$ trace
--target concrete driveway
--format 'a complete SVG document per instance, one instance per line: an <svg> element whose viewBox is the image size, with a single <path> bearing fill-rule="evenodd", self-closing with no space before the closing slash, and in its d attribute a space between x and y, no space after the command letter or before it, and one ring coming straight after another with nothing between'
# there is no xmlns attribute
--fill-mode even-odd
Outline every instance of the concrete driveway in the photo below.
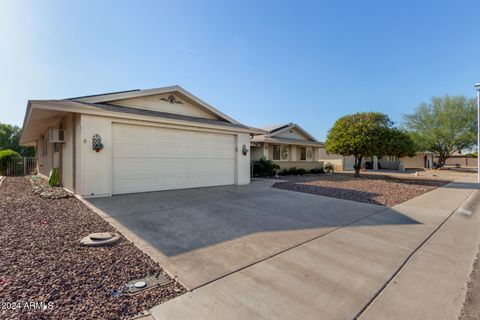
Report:
<svg viewBox="0 0 480 320"><path fill-rule="evenodd" d="M109 198L96 198L87 200L93 205L116 227L128 238L179 279L189 289L197 288L227 275L319 237L347 225L362 226L362 219L386 209L386 207L270 188L272 181L254 181L248 186L228 186L122 195ZM389 219L364 220L369 224L416 224L416 221L398 213L392 211Z"/></svg>

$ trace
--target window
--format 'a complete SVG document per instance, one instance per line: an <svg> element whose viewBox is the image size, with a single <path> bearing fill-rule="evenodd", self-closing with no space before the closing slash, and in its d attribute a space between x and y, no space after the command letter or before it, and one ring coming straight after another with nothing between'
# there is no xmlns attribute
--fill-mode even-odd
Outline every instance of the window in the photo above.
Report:
<svg viewBox="0 0 480 320"><path fill-rule="evenodd" d="M288 160L288 146L282 145L273 145L273 160Z"/></svg>
<svg viewBox="0 0 480 320"><path fill-rule="evenodd" d="M288 146L286 146L282 145L281 148L281 159L284 160L288 160Z"/></svg>
<svg viewBox="0 0 480 320"><path fill-rule="evenodd" d="M313 159L313 152L312 148L306 148L306 160L312 161Z"/></svg>
<svg viewBox="0 0 480 320"><path fill-rule="evenodd" d="M307 156L307 151L306 147L299 147L300 160L306 160Z"/></svg>
<svg viewBox="0 0 480 320"><path fill-rule="evenodd" d="M280 160L280 145L273 145L273 160Z"/></svg>

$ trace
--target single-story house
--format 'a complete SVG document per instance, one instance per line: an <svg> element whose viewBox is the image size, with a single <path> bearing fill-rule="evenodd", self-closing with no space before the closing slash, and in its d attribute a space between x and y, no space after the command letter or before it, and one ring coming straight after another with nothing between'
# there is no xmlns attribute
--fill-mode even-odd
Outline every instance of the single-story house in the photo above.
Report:
<svg viewBox="0 0 480 320"><path fill-rule="evenodd" d="M265 131L245 126L178 86L173 86L156 89L135 90L57 100L32 100L28 102L20 143L36 147L39 174L48 176L52 168L58 168L61 176L61 184L67 189L82 196L109 196L118 194L222 185L241 185L250 183L250 136Z"/></svg>
<svg viewBox="0 0 480 320"><path fill-rule="evenodd" d="M274 125L261 128L265 133L252 135L250 143L251 153L251 160L256 161L263 157L271 160L275 163L280 166L280 169L287 169L293 167L302 168L308 170L322 167L322 163L318 158L318 149L324 145L295 123L287 123L289 124Z"/></svg>
<svg viewBox="0 0 480 320"><path fill-rule="evenodd" d="M399 158L394 156L372 157L365 157L362 161L362 168L367 169L384 169L393 170L412 169L425 169L433 167L433 152L418 152L412 157L407 157ZM333 154L327 154L324 148L320 148L318 158L325 163L329 162L334 165L336 171L350 171L354 170L354 156L344 156Z"/></svg>

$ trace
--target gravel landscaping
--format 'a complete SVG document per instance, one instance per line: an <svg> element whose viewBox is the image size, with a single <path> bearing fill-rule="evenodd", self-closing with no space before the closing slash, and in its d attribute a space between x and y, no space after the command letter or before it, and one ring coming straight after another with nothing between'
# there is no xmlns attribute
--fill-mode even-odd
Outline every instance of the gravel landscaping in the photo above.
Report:
<svg viewBox="0 0 480 320"><path fill-rule="evenodd" d="M474 263L471 274L465 301L463 307L459 320L476 320L480 319L480 252L479 252Z"/></svg>
<svg viewBox="0 0 480 320"><path fill-rule="evenodd" d="M166 275L162 268L125 238L108 247L84 247L79 244L80 239L94 232L119 232L74 197L46 198L33 191L36 183L31 183L26 177L6 177L0 187L0 319L123 319L128 318L185 292L184 288L177 282ZM129 294L122 290L123 286L130 281L148 276L158 276L163 274L172 280L169 284L134 294Z"/></svg>
<svg viewBox="0 0 480 320"><path fill-rule="evenodd" d="M444 179L411 176L405 177L396 177L385 175L363 173L359 178L354 178L353 173L334 173L329 174L298 176L287 177L288 182L277 182L272 186L275 188L308 193L360 202L382 205L390 207L408 200L439 187L452 181Z"/></svg>

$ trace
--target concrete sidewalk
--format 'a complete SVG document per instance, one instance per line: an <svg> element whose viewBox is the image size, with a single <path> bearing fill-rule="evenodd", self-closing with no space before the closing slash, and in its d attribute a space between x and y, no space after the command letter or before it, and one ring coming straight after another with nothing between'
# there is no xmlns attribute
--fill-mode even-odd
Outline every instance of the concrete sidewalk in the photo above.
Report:
<svg viewBox="0 0 480 320"><path fill-rule="evenodd" d="M359 319L393 319L431 320L442 319L458 319L464 302L473 262L476 256L480 242L480 191L476 191L446 222L412 257L375 300L368 307Z"/></svg>
<svg viewBox="0 0 480 320"><path fill-rule="evenodd" d="M391 208L386 208L378 213L349 226L342 228L232 274L154 308L149 311L157 319L290 319L294 318L311 319L353 319L364 309L412 254L457 208L477 187L472 178L465 178ZM373 306L381 301L378 299L367 311L372 313ZM410 221L414 220L419 223L402 223L402 219ZM387 306L399 305L390 301ZM364 319L370 319L364 312Z"/></svg>

